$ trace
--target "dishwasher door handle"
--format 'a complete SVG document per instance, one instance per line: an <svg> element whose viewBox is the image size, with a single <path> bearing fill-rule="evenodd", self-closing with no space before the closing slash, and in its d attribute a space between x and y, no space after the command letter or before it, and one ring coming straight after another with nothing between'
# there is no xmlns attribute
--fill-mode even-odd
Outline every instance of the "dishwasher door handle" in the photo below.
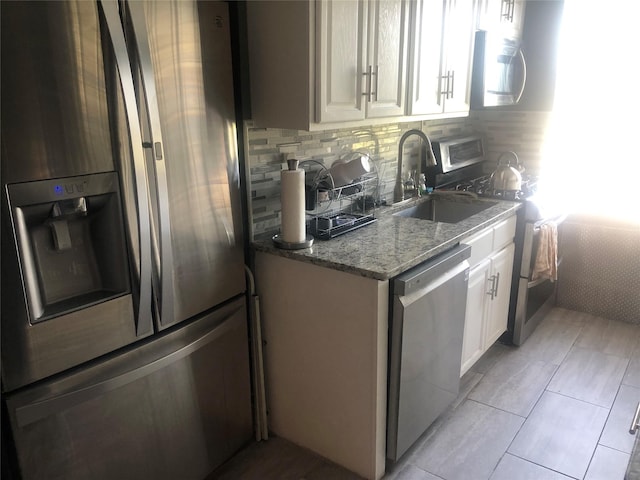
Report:
<svg viewBox="0 0 640 480"><path fill-rule="evenodd" d="M470 257L471 253L471 246L464 244L458 244L458 245L428 261L402 274L395 279L393 283L393 289L394 295L402 296L411 294L422 289L431 282L457 266Z"/></svg>

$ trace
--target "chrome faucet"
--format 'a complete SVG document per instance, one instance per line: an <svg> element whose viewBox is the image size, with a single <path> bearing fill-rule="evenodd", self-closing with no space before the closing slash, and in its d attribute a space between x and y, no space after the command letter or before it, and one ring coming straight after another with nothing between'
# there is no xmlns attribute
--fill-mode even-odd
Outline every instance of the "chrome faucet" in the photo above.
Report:
<svg viewBox="0 0 640 480"><path fill-rule="evenodd" d="M394 191L394 203L404 200L404 188L402 176L402 160L404 144L408 136L417 135L422 138L427 147L427 166L436 166L436 161L432 149L431 143L427 135L423 131L416 129L411 129L404 133L399 140L398 161L397 176ZM416 181L418 196L420 196L420 189L418 185L421 172L421 166L422 160L420 155L419 157L416 176Z"/></svg>

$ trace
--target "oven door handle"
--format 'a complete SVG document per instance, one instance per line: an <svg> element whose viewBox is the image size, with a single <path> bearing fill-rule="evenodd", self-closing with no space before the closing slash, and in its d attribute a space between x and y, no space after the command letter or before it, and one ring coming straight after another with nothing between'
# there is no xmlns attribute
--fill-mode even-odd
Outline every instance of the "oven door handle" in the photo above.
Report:
<svg viewBox="0 0 640 480"><path fill-rule="evenodd" d="M535 222L526 222L525 227L523 244L522 257L520 265L520 276L523 278L528 278L530 281L533 270L532 261L536 253L533 247L534 243L534 239L539 233L542 226L543 225L553 221L556 225L559 225L565 221L568 215L566 214L562 214L557 216L548 218ZM540 284L537 280L533 282L529 282L528 288L531 288ZM558 267L562 259L560 252L558 254Z"/></svg>
<svg viewBox="0 0 640 480"><path fill-rule="evenodd" d="M541 277L533 281L529 281L527 285L527 288L530 289L535 287L547 281L549 281L549 278L545 277Z"/></svg>
<svg viewBox="0 0 640 480"><path fill-rule="evenodd" d="M564 222L566 219L568 215L566 214L562 214L558 216L551 218L540 220L542 221L535 222L534 227L534 232L538 232L542 226L548 223L552 222L557 224L558 225Z"/></svg>

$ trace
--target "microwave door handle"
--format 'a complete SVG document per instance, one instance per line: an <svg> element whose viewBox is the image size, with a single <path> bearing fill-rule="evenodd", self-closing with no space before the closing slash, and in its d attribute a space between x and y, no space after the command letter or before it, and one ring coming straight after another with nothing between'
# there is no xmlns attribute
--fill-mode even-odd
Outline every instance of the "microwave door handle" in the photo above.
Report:
<svg viewBox="0 0 640 480"><path fill-rule="evenodd" d="M521 83L518 94L515 97L515 104L519 103L524 91L526 82L527 73L525 56L521 47L519 47L517 55L519 59L521 66L522 78Z"/></svg>
<svg viewBox="0 0 640 480"><path fill-rule="evenodd" d="M155 276L159 295L159 326L163 328L175 323L174 313L173 274L174 266L171 233L171 226L166 165L167 160L163 152L163 145L156 85L148 40L148 34L144 12L144 2L127 2L129 12L136 40L136 45L139 58L139 67L142 78L145 102L149 118L153 160L152 162L155 175L155 199L158 212L158 226L152 231L156 236L154 243L159 249L159 255L154 255L156 266Z"/></svg>
<svg viewBox="0 0 640 480"><path fill-rule="evenodd" d="M136 336L144 336L152 332L153 328L151 312L151 254L150 217L147 178L141 132L132 73L122 26L120 20L118 4L116 0L99 0L102 9L113 48L115 59L119 74L130 136L133 173L136 189L137 217L138 225L131 224L127 226L131 232L138 228L139 242L139 257L140 265L135 267L139 289L137 303L137 315Z"/></svg>

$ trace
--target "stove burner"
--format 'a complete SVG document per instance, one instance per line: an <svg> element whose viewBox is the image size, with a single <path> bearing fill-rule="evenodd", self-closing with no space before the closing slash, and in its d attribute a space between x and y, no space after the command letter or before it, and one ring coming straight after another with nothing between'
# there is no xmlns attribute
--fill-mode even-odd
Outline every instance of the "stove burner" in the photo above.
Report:
<svg viewBox="0 0 640 480"><path fill-rule="evenodd" d="M491 186L491 178L489 174L476 178L459 182L453 187L455 190L471 192L483 197L497 198L506 200L519 201L523 201L534 194L536 190L537 177L527 175L523 176L521 190L517 191L509 190L494 190Z"/></svg>

